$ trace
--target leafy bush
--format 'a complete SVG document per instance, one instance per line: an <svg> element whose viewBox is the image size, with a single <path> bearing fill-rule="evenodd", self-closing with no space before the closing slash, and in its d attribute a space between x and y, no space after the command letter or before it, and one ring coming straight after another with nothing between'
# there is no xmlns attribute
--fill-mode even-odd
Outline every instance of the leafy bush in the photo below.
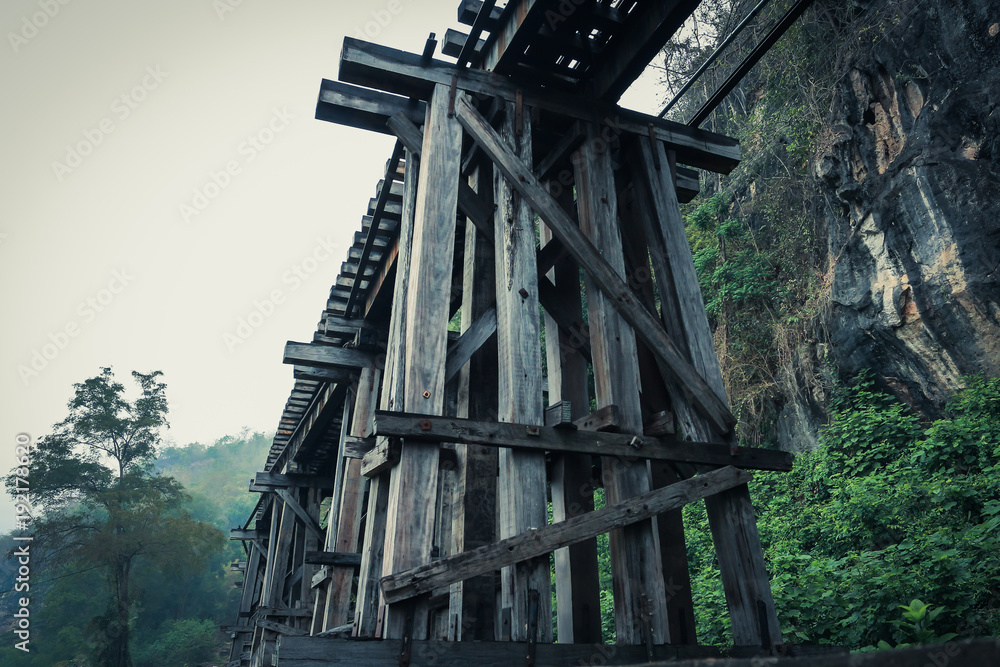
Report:
<svg viewBox="0 0 1000 667"><path fill-rule="evenodd" d="M925 427L901 404L875 388L871 377L863 374L834 400L831 423L821 431L820 449L797 456L791 473L758 473L751 485L780 621L786 642L843 645L856 648L946 639L950 636L996 635L1000 632L1000 428L993 416L1000 407L1000 380L966 377L967 387L954 395L948 405L948 417ZM728 643L726 612L703 507L691 506L685 511L700 642Z"/></svg>

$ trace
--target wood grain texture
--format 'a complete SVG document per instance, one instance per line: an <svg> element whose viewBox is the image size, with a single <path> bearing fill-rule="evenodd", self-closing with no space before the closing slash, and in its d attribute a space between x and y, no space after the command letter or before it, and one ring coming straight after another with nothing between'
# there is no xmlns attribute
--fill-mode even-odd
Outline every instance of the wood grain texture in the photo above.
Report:
<svg viewBox="0 0 1000 667"><path fill-rule="evenodd" d="M611 561L615 607L616 641L627 644L640 644L651 639L644 636L642 595L652 602L650 627L653 643L669 643L663 574L660 564L660 549L653 521L648 521L610 532ZM624 434L642 436L642 416L635 334L595 281L595 277L588 273L585 280L589 312L590 335L597 406L618 405ZM572 154L580 229L594 247L599 248L618 280L625 280L624 254L617 219L617 198L609 147L599 140L598 128L586 126L587 140ZM620 459L605 457L602 461L602 473L608 504L616 504L652 489L647 462L622 463Z"/></svg>
<svg viewBox="0 0 1000 667"><path fill-rule="evenodd" d="M532 210L506 179L498 171L494 175L494 192L496 205L494 237L498 356L498 421L544 425L541 378L540 333L535 238ZM541 452L522 452L506 449L499 452L498 505L500 538L543 527L547 523L545 459ZM529 589L539 593L539 619L551 619L550 582L547 559L507 567L502 573L502 606L512 608L512 640L526 640ZM515 131L515 111L513 103L505 103L499 138L506 145L511 158L530 171L532 162L530 118L526 113L520 135ZM551 623L545 622L539 626L539 641L551 642Z"/></svg>
<svg viewBox="0 0 1000 667"><path fill-rule="evenodd" d="M429 103L420 162L420 172L414 214L414 227L409 271L405 279L407 286L404 386L403 394L407 408L431 414L442 414L444 406L444 376L447 346L447 331L455 238L462 131L456 120L448 115L448 88L438 85ZM430 560L434 530L434 511L439 461L438 445L404 443L400 462L391 475L384 562L384 571L393 573ZM386 638L402 637L404 629L404 610L390 606L386 612L385 633ZM420 612L414 622L414 638L427 636L426 614Z"/></svg>
<svg viewBox="0 0 1000 667"><path fill-rule="evenodd" d="M419 158L408 149L405 158L408 166L404 180L403 209L400 225L397 263L397 271L391 309L387 354L379 407L385 409L403 409L405 405L403 378L405 355L407 290L412 246L414 214L419 180ZM381 596L377 583L383 572L388 515L390 478L388 473L372 478L369 491L368 517L365 528L353 636L375 637Z"/></svg>
<svg viewBox="0 0 1000 667"><path fill-rule="evenodd" d="M661 143L640 138L635 180L641 206L648 212L647 236L652 252L661 252L668 260L667 273L672 279L673 291L664 289L665 282L659 285L664 308L676 312L675 326L682 327L688 353L693 365L706 380L722 401L726 400L721 371L714 349L703 301L697 287L696 276L669 170L661 167L672 164ZM733 627L735 645L756 645L780 643L781 636L748 487L744 485L707 500L706 507ZM677 395L675 399L678 415L687 414L685 427L694 438L735 445L734 435L728 430L706 422L693 412L683 396ZM661 165L660 171L655 168L654 153ZM765 637L760 631L764 625L768 629ZM760 605L764 610L764 618L758 613Z"/></svg>
<svg viewBox="0 0 1000 667"><path fill-rule="evenodd" d="M488 313L492 313L493 333L470 357L460 369L457 379L457 416L495 421L497 408L497 365L495 261L493 249L492 207L489 203L491 217L489 235L478 225L466 225L463 274L462 329L466 333ZM495 448L481 445L456 444L456 479L452 536L449 553L458 553L493 542L496 536L498 452ZM448 617L454 619L447 636L454 641L492 641L495 637L495 578L493 572L451 585L449 596ZM493 202L492 170L486 165L475 168L469 178L469 188L478 200Z"/></svg>
<svg viewBox="0 0 1000 667"><path fill-rule="evenodd" d="M567 519L559 524L553 524L500 540L493 544L425 564L410 570L386 576L380 582L387 601L395 602L407 599L473 576L516 563L528 561L558 549L606 532L647 520L662 512L673 509L747 482L752 478L750 473L731 467L726 467L659 489L628 499L619 504Z"/></svg>
<svg viewBox="0 0 1000 667"><path fill-rule="evenodd" d="M657 356L663 360L680 382L688 388L696 405L720 430L727 431L735 422L731 412L684 357L652 315L638 302L627 285L598 250L574 224L570 217L538 182L530 171L511 151L472 105L466 96L460 94L457 104L457 117L464 127L478 142L507 180L539 214L556 236L618 311Z"/></svg>

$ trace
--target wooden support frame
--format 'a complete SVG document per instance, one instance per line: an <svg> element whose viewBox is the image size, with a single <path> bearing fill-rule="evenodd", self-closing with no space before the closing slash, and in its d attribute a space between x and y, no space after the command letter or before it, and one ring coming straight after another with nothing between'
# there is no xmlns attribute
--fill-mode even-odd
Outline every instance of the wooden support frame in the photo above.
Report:
<svg viewBox="0 0 1000 667"><path fill-rule="evenodd" d="M661 513L746 483L752 478L751 474L732 467L726 467L631 498L619 504L567 519L559 524L553 524L500 540L493 544L428 563L410 570L383 577L380 583L387 602L399 602L470 577L541 556L557 549L624 526L647 520Z"/></svg>
<svg viewBox="0 0 1000 667"><path fill-rule="evenodd" d="M685 358L654 317L637 301L626 283L615 272L601 254L573 223L567 214L502 141L465 95L460 95L456 103L456 115L460 123L479 144L510 183L525 199L566 247L568 251L593 280L635 332L669 368L672 375L688 388L696 407L722 432L728 432L736 422L729 409Z"/></svg>

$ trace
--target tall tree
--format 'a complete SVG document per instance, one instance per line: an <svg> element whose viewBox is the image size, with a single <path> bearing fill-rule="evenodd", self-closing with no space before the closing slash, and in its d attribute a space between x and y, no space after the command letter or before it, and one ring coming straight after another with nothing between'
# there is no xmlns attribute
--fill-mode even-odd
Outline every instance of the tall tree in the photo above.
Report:
<svg viewBox="0 0 1000 667"><path fill-rule="evenodd" d="M117 667L130 667L130 618L136 594L133 572L141 560L160 571L199 567L224 542L221 532L211 526L194 520L185 508L186 495L177 480L155 473L153 465L161 429L168 426L165 388L159 371L147 374L131 372L140 392L134 400L127 399L125 386L115 381L111 368L102 368L100 375L75 385L67 419L54 426L53 433L39 440L32 455L29 476L30 499L38 514L34 524L35 544L46 559L77 571L104 570L109 600L107 611L93 619L95 663ZM4 480L9 490L16 489L13 473Z"/></svg>

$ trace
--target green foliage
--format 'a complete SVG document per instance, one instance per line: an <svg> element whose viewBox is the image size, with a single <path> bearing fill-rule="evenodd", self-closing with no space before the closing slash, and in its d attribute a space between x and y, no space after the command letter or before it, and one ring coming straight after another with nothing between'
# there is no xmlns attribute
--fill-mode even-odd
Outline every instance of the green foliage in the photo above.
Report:
<svg viewBox="0 0 1000 667"><path fill-rule="evenodd" d="M210 619L185 618L165 621L157 630L152 641L140 646L135 653L136 663L140 665L156 665L160 667L192 667L213 661L216 657L217 645L215 640L216 624Z"/></svg>
<svg viewBox="0 0 1000 667"><path fill-rule="evenodd" d="M77 659L81 651L89 652L96 665L131 666L130 640L141 595L140 582L183 579L198 571L223 547L224 539L220 531L193 518L186 506L188 497L177 480L153 472L153 460L161 426L166 426L165 385L157 380L161 373L131 373L138 386L138 398L127 400L124 385L115 382L110 368L103 368L98 376L75 385L74 397L68 402L69 416L36 444L29 468L29 501L42 513L34 518L32 550L33 576L45 571L47 582L57 582L48 591L33 577L31 594L37 601L46 591L37 629L54 636L58 630L74 627L89 638L85 647L74 639L82 635L67 630L65 644L50 649L56 659ZM17 469L4 480L9 492L17 492ZM82 615L66 618L68 602ZM145 569L148 577L136 576Z"/></svg>
<svg viewBox="0 0 1000 667"><path fill-rule="evenodd" d="M752 485L773 591L786 642L835 644L858 648L914 642L945 641L950 637L1000 634L1000 428L993 416L1000 405L1000 382L979 377L966 378L967 387L952 397L947 418L924 426L902 405L876 389L870 376L861 374L850 389L837 393L830 424L822 430L820 449L797 456L791 473L758 473ZM700 640L720 644L727 643L725 606L703 509L696 505L685 510Z"/></svg>

